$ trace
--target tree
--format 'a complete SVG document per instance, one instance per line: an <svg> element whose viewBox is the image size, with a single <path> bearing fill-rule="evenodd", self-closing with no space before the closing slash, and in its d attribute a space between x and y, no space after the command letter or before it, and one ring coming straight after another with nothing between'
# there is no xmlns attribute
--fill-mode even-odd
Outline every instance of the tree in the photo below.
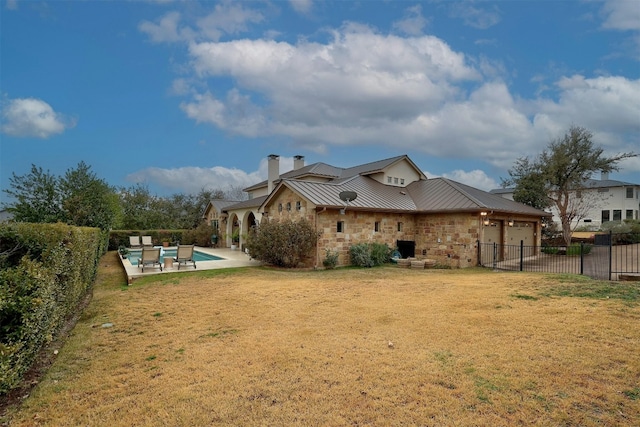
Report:
<svg viewBox="0 0 640 427"><path fill-rule="evenodd" d="M10 189L2 190L7 194L16 199L15 203L8 205L7 210L12 213L15 221L21 222L44 223L52 223L64 220L64 215L62 207L62 201L59 178L47 171L43 171L43 169L32 164L30 173L20 176L13 173L10 179Z"/></svg>
<svg viewBox="0 0 640 427"><path fill-rule="evenodd" d="M103 230L107 230L118 226L122 216L118 198L114 190L104 180L100 179L91 171L91 167L81 161L75 169L69 169L60 181L60 187L63 211L67 223L77 226L97 227Z"/></svg>
<svg viewBox="0 0 640 427"><path fill-rule="evenodd" d="M621 153L610 157L604 156L604 149L594 146L591 133L584 128L572 126L563 137L551 142L536 159L522 158L517 159L513 168L508 171L511 178L502 181L504 186L515 185L514 200L542 209L551 206L557 208L562 226L563 240L570 246L572 231L572 224L583 217L594 202L592 198L580 196L588 194L582 190L588 189L588 180L594 173L619 171L618 162L624 159L638 156L637 152Z"/></svg>

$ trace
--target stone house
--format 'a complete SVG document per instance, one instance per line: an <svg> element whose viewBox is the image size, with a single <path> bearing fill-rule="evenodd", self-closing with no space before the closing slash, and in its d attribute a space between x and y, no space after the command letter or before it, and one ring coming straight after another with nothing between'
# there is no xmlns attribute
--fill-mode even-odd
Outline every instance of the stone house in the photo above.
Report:
<svg viewBox="0 0 640 427"><path fill-rule="evenodd" d="M294 170L279 174L279 155L270 155L268 159L268 179L244 190L249 194L249 200L219 208L217 213L225 237L222 245L230 246L233 242L229 239L236 227L240 230L240 248L250 228L259 224L262 220L277 221L286 218L307 218L321 234L310 267L321 267L327 249L339 252L338 265L349 265L349 247L354 244L369 242L383 243L399 250L403 258L434 259L439 263L458 268L478 265L478 242L509 244L517 244L522 240L526 246L540 247L541 219L550 214L445 178L428 179L410 158L404 155L343 169L320 162L304 166L303 156L294 157ZM216 209L213 200L204 215L209 218Z"/></svg>

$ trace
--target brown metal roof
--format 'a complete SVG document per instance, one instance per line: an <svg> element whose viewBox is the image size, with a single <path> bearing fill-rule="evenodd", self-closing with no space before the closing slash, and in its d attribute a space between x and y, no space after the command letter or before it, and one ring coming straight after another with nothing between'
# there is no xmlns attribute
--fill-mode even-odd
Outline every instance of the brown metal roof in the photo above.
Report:
<svg viewBox="0 0 640 427"><path fill-rule="evenodd" d="M318 207L341 208L347 205L338 197L341 191L356 191L357 199L349 202L348 209L396 212L432 213L437 212L469 212L490 211L521 215L544 216L551 215L545 212L460 183L443 178L416 181L405 187L388 186L366 176L355 176L338 184L293 180L282 180L280 186L286 186ZM272 194L278 193L278 187ZM266 197L265 204L270 199Z"/></svg>
<svg viewBox="0 0 640 427"><path fill-rule="evenodd" d="M507 213L540 216L549 216L550 214L534 208L470 186L444 178L434 178L426 180L413 182L407 186L407 190L415 201L419 211L434 212L457 211L479 211L486 210Z"/></svg>

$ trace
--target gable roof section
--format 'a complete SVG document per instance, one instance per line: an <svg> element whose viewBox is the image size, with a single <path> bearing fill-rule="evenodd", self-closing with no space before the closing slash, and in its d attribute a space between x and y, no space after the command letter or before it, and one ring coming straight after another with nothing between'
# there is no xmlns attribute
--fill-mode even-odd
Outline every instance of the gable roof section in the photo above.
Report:
<svg viewBox="0 0 640 427"><path fill-rule="evenodd" d="M217 212L223 212L228 207L235 204L239 203L238 201L234 201L219 199L214 199L209 201L209 203L205 209L202 217L206 217L207 213L209 212L211 208L215 208Z"/></svg>
<svg viewBox="0 0 640 427"><path fill-rule="evenodd" d="M415 211L415 204L402 188L387 186L367 177L357 175L351 178L343 180L338 183L325 183L309 181L289 180L283 180L272 194L278 193L279 187L286 186L318 207L339 208L345 207L347 203L340 199L339 194L343 191L356 191L357 199L349 202L349 209L393 211ZM272 198L269 197L263 206Z"/></svg>
<svg viewBox="0 0 640 427"><path fill-rule="evenodd" d="M280 175L279 179L275 181L276 185L281 179L301 179L311 177L321 177L332 181L339 180L345 180L360 175L364 176L382 172L388 167L401 161L407 161L420 175L421 179L427 179L424 174L407 155L402 155L348 168L342 168L329 165L321 162L308 165L298 169L289 171ZM269 181L265 180L246 188L242 191L251 191L260 188L265 188Z"/></svg>
<svg viewBox="0 0 640 427"><path fill-rule="evenodd" d="M261 206L264 201L268 196L261 196L257 197L243 201L239 202L234 202L234 204L227 206L224 210L226 211L231 210L242 209L253 208L257 208Z"/></svg>
<svg viewBox="0 0 640 427"><path fill-rule="evenodd" d="M415 201L419 211L430 212L476 211L491 211L507 213L540 216L551 216L547 212L483 191L470 186L444 178L435 178L424 181L417 181L408 185L407 189Z"/></svg>
<svg viewBox="0 0 640 427"><path fill-rule="evenodd" d="M390 166L401 161L405 160L420 174L422 179L426 179L426 177L423 173L407 155L402 155L391 158L377 161L353 167L349 168L343 169L340 178L346 178L358 175L362 175L364 176L382 172Z"/></svg>

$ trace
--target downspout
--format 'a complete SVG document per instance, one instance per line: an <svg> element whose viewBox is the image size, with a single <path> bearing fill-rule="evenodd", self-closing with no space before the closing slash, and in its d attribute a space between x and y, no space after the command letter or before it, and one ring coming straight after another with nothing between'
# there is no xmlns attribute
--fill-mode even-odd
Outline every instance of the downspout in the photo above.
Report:
<svg viewBox="0 0 640 427"><path fill-rule="evenodd" d="M315 223L315 229L317 233L318 227L318 215L326 211L326 205L321 211L317 211L317 209L316 208ZM318 245L316 243L316 253L317 251L316 260L316 265L314 266L314 270L317 270L319 264L320 258L320 253L318 249Z"/></svg>

